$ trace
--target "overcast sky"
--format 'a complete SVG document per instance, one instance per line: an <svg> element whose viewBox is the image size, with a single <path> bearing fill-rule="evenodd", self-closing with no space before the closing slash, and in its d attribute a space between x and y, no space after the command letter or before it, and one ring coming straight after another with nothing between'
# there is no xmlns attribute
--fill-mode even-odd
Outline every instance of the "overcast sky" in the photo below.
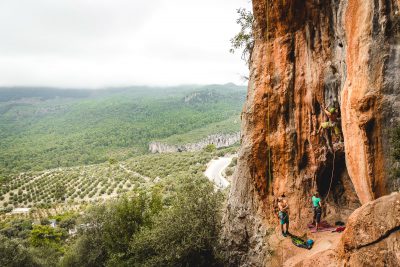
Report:
<svg viewBox="0 0 400 267"><path fill-rule="evenodd" d="M21 85L72 87L100 87L147 84L151 85L201 84L230 82L241 83L241 75L247 75L247 69L239 53L233 55L229 53L230 44L229 40L238 32L236 8L251 6L248 0L34 0L0 0L0 86Z"/></svg>

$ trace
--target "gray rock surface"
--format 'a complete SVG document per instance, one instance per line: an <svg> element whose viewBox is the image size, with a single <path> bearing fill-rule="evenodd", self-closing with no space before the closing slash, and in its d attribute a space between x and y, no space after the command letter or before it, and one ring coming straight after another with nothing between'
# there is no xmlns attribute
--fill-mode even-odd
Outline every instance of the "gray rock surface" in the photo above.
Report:
<svg viewBox="0 0 400 267"><path fill-rule="evenodd" d="M217 148L221 148L230 146L240 141L240 133L226 134L217 134L211 135L204 139L198 142L194 143L179 145L173 145L160 142L153 142L149 144L149 151L152 153L168 153L177 152L190 151L188 152L198 151L210 144L214 144Z"/></svg>

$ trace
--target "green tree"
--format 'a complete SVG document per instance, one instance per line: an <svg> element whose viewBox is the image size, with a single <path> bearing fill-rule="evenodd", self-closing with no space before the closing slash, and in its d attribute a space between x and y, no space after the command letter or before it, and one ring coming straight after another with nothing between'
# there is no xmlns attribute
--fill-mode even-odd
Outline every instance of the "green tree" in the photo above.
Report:
<svg viewBox="0 0 400 267"><path fill-rule="evenodd" d="M186 181L184 185L178 193L170 209L165 209L155 220L154 225L145 228L138 234L134 236L130 248L131 257L129 263L130 266L218 266L223 264L217 247L219 236L221 218L220 213L222 195L218 192L214 192L214 186L206 181Z"/></svg>
<svg viewBox="0 0 400 267"><path fill-rule="evenodd" d="M34 226L30 234L29 243L34 247L49 247L61 250L61 246L62 246L61 242L67 237L67 233L63 230L46 225L34 225Z"/></svg>
<svg viewBox="0 0 400 267"><path fill-rule="evenodd" d="M30 266L35 267L33 266L38 266L34 261L32 257L25 247L23 243L20 239L10 239L0 234L0 266L7 267L11 267Z"/></svg>
<svg viewBox="0 0 400 267"><path fill-rule="evenodd" d="M110 261L124 263L127 259L127 250L133 235L137 233L143 226L150 225L152 216L158 213L159 209L159 194L150 195L144 193L140 193L133 197L124 197L118 200L99 206L95 207L86 214L82 220L83 227L77 240L67 252L62 261L62 266L102 266L106 264Z"/></svg>
<svg viewBox="0 0 400 267"><path fill-rule="evenodd" d="M244 7L237 10L239 17L236 22L240 27L239 33L234 36L231 40L231 47L230 52L233 53L237 50L241 50L242 54L241 56L248 66L249 65L251 58L254 46L254 39L253 28L255 20L253 15L251 11L247 11Z"/></svg>
<svg viewBox="0 0 400 267"><path fill-rule="evenodd" d="M12 220L3 222L0 228L0 234L1 234L9 238L20 238L24 239L28 237L32 228L32 221L28 219L14 219Z"/></svg>
<svg viewBox="0 0 400 267"><path fill-rule="evenodd" d="M104 266L104 265L108 258L108 254L107 249L100 234L91 235L89 234L81 234L74 243L70 246L61 260L61 266L75 267L76 266L83 266L91 267Z"/></svg>
<svg viewBox="0 0 400 267"><path fill-rule="evenodd" d="M32 259L33 263L32 265L27 265L25 266L29 266L51 267L58 266L60 257L62 256L62 251L58 248L46 246L36 247L31 246L27 248L29 254Z"/></svg>
<svg viewBox="0 0 400 267"><path fill-rule="evenodd" d="M113 165L117 163L117 160L113 158L109 158L109 160L108 160L110 165Z"/></svg>
<svg viewBox="0 0 400 267"><path fill-rule="evenodd" d="M204 149L205 152L207 152L211 153L216 151L217 149L215 145L214 144L211 144L207 145Z"/></svg>
<svg viewBox="0 0 400 267"><path fill-rule="evenodd" d="M59 182L56 184L54 197L59 200L65 200L66 190L66 186L60 182Z"/></svg>

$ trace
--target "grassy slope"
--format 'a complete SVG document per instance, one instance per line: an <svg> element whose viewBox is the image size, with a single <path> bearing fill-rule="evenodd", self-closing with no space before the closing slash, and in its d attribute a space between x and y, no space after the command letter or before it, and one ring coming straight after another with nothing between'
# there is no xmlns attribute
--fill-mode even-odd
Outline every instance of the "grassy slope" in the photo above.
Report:
<svg viewBox="0 0 400 267"><path fill-rule="evenodd" d="M42 94L38 93L39 89L33 90L0 90L0 177L14 172L49 169L60 166L71 166L104 162L109 158L123 159L146 152L148 143L153 140L162 140L169 137L171 142L183 142L200 139L215 131L230 132L238 126L231 124L229 119L239 115L245 95L244 88L231 85L224 86L118 89L110 91L89 91L81 90L76 94L66 91L43 90Z"/></svg>

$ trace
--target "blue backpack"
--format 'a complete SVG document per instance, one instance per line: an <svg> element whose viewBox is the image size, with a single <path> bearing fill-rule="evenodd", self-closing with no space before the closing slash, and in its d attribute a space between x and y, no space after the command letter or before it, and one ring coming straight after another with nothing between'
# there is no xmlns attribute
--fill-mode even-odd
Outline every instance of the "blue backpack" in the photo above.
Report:
<svg viewBox="0 0 400 267"><path fill-rule="evenodd" d="M308 239L306 242L307 248L310 249L311 249L314 243L315 242L311 239Z"/></svg>
<svg viewBox="0 0 400 267"><path fill-rule="evenodd" d="M307 239L309 240L305 241L300 238L293 236L292 237L292 243L296 246L301 248L310 249L311 249L314 243L315 242L311 239Z"/></svg>

